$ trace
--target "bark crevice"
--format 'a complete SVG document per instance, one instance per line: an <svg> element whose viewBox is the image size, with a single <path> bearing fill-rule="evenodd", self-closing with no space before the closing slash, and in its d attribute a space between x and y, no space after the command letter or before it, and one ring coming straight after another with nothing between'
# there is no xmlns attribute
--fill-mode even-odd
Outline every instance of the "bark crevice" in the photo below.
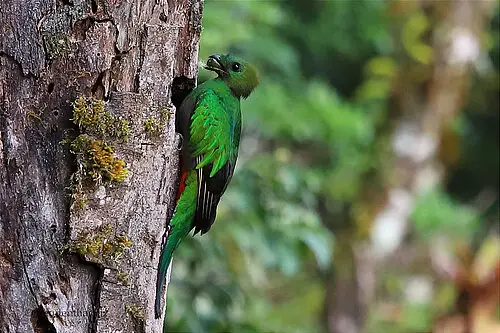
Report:
<svg viewBox="0 0 500 333"><path fill-rule="evenodd" d="M145 25L139 34L139 42L138 40L139 49L138 64L134 79L134 92L139 93L140 91L140 78L142 69L144 64L145 54L145 48L147 36L147 28Z"/></svg>
<svg viewBox="0 0 500 333"><path fill-rule="evenodd" d="M31 312L31 320L33 331L39 333L57 333L57 331L53 324L50 322L42 306L39 306Z"/></svg>
<svg viewBox="0 0 500 333"><path fill-rule="evenodd" d="M20 238L19 232L16 232L16 243L18 248L19 254L19 258L20 258L23 271L24 275L26 279L26 283L30 292L31 295L35 301L38 306L39 305L39 301L33 287L31 283L31 279L27 270L25 258L21 244L19 240Z"/></svg>

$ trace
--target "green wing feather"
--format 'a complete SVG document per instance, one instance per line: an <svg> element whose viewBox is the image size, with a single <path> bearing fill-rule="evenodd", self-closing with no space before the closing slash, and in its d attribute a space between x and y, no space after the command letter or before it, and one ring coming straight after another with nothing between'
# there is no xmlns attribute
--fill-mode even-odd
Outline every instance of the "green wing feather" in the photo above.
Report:
<svg viewBox="0 0 500 333"><path fill-rule="evenodd" d="M212 163L212 169L209 176L212 177L224 166L231 156L232 142L232 134L231 125L233 121L230 113L225 108L214 91L210 89L201 94L194 112L191 117L190 134L190 142L193 157L204 156L196 166L196 170Z"/></svg>

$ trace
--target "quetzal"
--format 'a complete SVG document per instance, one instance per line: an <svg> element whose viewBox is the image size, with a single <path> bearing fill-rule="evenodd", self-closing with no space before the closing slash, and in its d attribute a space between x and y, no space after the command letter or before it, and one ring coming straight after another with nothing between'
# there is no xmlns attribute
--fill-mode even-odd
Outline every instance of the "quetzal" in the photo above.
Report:
<svg viewBox="0 0 500 333"><path fill-rule="evenodd" d="M161 303L167 272L171 263L173 253L189 232L194 228L194 235L200 231L202 235L209 230L215 219L217 206L232 177L238 155L241 130L240 98L247 98L258 84L258 77L255 68L243 60L231 55L211 55L208 60L205 68L219 74L216 78L206 81L189 93L182 103L176 114L176 132L180 133L183 141L180 157L180 180L175 211L165 234L159 261L157 276L155 308L155 318L161 317Z"/></svg>

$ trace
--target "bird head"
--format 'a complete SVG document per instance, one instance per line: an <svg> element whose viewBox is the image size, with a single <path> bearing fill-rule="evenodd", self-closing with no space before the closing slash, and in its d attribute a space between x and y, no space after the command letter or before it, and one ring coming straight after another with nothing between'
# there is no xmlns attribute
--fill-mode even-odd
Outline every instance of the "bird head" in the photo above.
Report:
<svg viewBox="0 0 500 333"><path fill-rule="evenodd" d="M208 59L205 69L213 71L219 75L217 76L226 82L226 83L237 97L247 98L258 84L258 75L256 69L251 65L245 61L237 57L230 55L211 55Z"/></svg>

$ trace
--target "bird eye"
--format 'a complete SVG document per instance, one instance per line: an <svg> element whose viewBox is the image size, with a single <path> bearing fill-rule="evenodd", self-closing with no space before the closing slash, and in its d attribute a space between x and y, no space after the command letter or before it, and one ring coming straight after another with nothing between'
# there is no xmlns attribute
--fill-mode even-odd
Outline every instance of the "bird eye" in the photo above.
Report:
<svg viewBox="0 0 500 333"><path fill-rule="evenodd" d="M239 63L235 62L234 64L233 62L232 69L235 72L240 72L241 70L241 65Z"/></svg>

